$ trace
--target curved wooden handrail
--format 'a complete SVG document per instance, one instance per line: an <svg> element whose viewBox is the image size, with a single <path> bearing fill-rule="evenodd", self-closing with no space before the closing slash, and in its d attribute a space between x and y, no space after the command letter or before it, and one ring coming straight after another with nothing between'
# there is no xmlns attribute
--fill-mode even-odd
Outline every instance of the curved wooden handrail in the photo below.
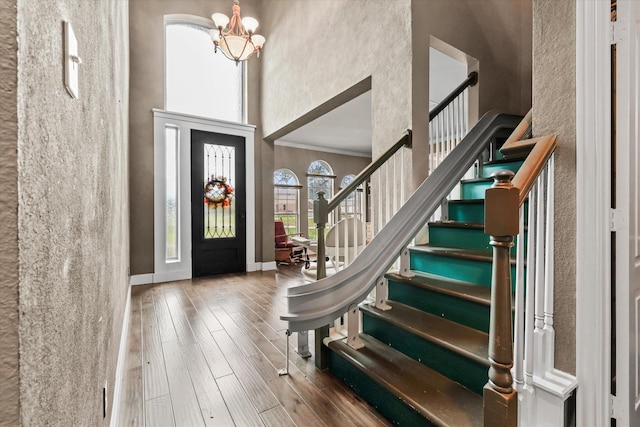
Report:
<svg viewBox="0 0 640 427"><path fill-rule="evenodd" d="M520 209L532 188L545 168L556 147L556 135L551 135L523 140L523 136L529 135L531 127L531 113L530 111L500 150L506 158L528 154L525 160L515 176L513 172L505 170L494 173L495 184L485 192L485 233L490 235L490 244L493 248L493 269L492 273L489 341L489 358L490 362L489 379L483 390L484 404L484 425L493 425L516 426L518 418L517 414L518 408L517 393L513 387L511 368L514 362L513 351L513 341L512 292L510 266L510 250L513 245L514 238L520 231Z"/></svg>

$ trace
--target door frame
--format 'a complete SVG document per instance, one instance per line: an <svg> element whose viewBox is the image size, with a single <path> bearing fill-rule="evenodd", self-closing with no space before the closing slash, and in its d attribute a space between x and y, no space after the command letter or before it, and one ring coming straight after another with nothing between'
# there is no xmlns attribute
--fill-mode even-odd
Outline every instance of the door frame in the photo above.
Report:
<svg viewBox="0 0 640 427"><path fill-rule="evenodd" d="M610 369L611 363L610 343L611 335L611 244L610 240L611 136L611 87L610 52L611 46L610 1L580 1L576 3L576 232L576 374L579 384L577 396L576 420L578 425L587 427L609 425L611 405Z"/></svg>
<svg viewBox="0 0 640 427"><path fill-rule="evenodd" d="M246 219L246 272L259 270L255 260L256 238L255 185L255 126L212 119L158 109L153 109L154 125L154 266L153 283L187 279L192 277L192 237L191 214L191 129L245 137ZM177 127L179 133L178 166L178 217L179 255L177 260L167 261L165 255L165 230L166 222L164 204L164 196L166 188L165 130L167 126Z"/></svg>

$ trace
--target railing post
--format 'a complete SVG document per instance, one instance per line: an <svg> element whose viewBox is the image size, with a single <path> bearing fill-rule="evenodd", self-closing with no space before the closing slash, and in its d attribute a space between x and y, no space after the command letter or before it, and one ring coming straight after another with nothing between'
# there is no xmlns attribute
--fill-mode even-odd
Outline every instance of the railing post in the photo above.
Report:
<svg viewBox="0 0 640 427"><path fill-rule="evenodd" d="M490 243L493 247L493 259L489 340L489 380L483 389L484 425L500 427L517 426L518 419L517 412L518 406L517 393L513 387L511 369L513 365L512 316L512 295L510 267L510 249L513 245L513 236L519 232L519 190L511 184L514 172L502 170L492 175L495 181L492 187L485 192L485 233L490 235Z"/></svg>
<svg viewBox="0 0 640 427"><path fill-rule="evenodd" d="M328 221L328 202L324 197L325 192L319 191L317 200L314 200L313 206L314 208L314 220L317 230L317 252L316 256L317 262L317 281L326 277L326 261L325 238L325 228ZM314 333L315 353L315 364L318 369L326 369L328 354L323 342L324 338L329 337L329 325L315 329Z"/></svg>
<svg viewBox="0 0 640 427"><path fill-rule="evenodd" d="M314 222L316 223L317 233L317 280L319 280L326 277L326 259L325 236L325 228L328 221L328 202L324 197L325 193L321 190L318 194L318 198L313 202L314 212Z"/></svg>

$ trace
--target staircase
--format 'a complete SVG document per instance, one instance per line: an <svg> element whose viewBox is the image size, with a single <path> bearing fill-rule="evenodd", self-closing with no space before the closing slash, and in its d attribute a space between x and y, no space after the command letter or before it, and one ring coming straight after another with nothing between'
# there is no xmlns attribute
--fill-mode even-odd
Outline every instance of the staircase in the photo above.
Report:
<svg viewBox="0 0 640 427"><path fill-rule="evenodd" d="M390 310L383 311L367 303L359 305L363 320L360 337L365 347L356 351L341 340L328 342L328 368L393 423L402 426L481 426L483 418L482 388L487 383L491 270L492 252L488 235L484 234L484 192L494 182L489 176L496 171L506 169L517 171L523 161L499 160L484 164L481 178L461 181L461 200L451 200L448 205L448 220L429 223L429 244L410 247L410 265L415 277L404 277L397 274L387 274Z"/></svg>

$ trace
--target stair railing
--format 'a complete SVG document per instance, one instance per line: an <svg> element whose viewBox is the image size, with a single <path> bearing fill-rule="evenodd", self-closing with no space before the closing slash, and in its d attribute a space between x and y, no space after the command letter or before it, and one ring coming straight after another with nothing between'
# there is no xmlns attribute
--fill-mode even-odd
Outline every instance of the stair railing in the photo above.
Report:
<svg viewBox="0 0 640 427"><path fill-rule="evenodd" d="M533 408L527 399L533 400L535 378L549 379L549 373L565 398L575 387L575 381L553 367L553 351L555 339L553 325L553 209L554 165L553 154L556 147L556 135L523 140L522 136L528 133L531 127L531 111L500 149L505 158L528 156L518 172L500 171L493 174L495 182L485 195L485 233L490 234L490 243L493 248L493 262L489 340L489 380L484 389L484 425L518 426L518 392L525 392L522 400L524 410L530 412ZM512 283L510 275L510 252L515 236L519 236L516 251L515 318L512 322ZM528 200L528 227L526 285L525 289L525 223L525 200ZM531 420L535 414L527 414L524 419Z"/></svg>
<svg viewBox="0 0 640 427"><path fill-rule="evenodd" d="M330 261L334 273L348 266L363 249L366 244L377 234L405 202L409 186L405 181L410 178L404 168L405 160L403 147L411 148L411 130L360 173L349 185L342 189L329 201L324 199L324 194L318 194L318 199L314 203L314 221L318 230L316 279L327 277L326 260ZM478 83L478 72L473 72L444 99L430 111L429 167L431 173L461 141L468 131L468 88ZM351 315L351 320L340 317L333 322L334 331L343 331L350 327L353 330L359 329L359 319L355 319ZM298 334L298 353L309 355L307 334ZM401 262L395 266L402 272L408 273L408 256L400 257ZM315 332L317 348L322 348L320 340L329 333L326 328ZM441 217L446 208L446 196L439 210L433 216ZM335 231L326 237L324 232L328 224L333 224ZM377 190L373 196L368 192L372 185ZM382 285L376 288L383 295L386 288ZM378 307L385 306L379 302Z"/></svg>
<svg viewBox="0 0 640 427"><path fill-rule="evenodd" d="M468 88L476 85L478 81L478 73L474 71L467 76L469 77L457 87L444 99L430 111L429 116L429 172L431 173L437 167L453 148L459 144L463 137L467 134L469 125L468 118Z"/></svg>
<svg viewBox="0 0 640 427"><path fill-rule="evenodd" d="M347 335L349 344L357 347L359 324L357 320L357 304L365 300L372 290L376 287L376 306L384 306L386 302L386 282L384 275L406 249L407 245L421 230L445 198L493 140L495 133L508 128L513 129L520 121L522 117L491 112L484 115L468 134L414 192L348 267L328 277L319 279L315 282L289 288L287 292L288 312L280 317L288 323L288 334L316 329L316 364L323 369L326 358L322 341L329 331L328 325L346 313L356 321L347 322ZM324 225L328 221L329 206L336 207L338 194L330 202L321 197L314 202L314 215L318 229L318 277L327 272L321 265L325 256L320 239L324 238ZM365 180L356 178L350 185L341 191L344 195ZM403 146L411 138L409 133L398 142Z"/></svg>
<svg viewBox="0 0 640 427"><path fill-rule="evenodd" d="M343 188L330 200L325 200L323 191L318 193L318 198L314 202L314 220L317 230L316 279L319 280L327 277L327 260L330 261L334 274L342 270L352 263L369 241L383 225L383 218L388 218L395 214L399 207L404 203L406 184L402 165L405 163L403 147L411 148L412 132L408 129L403 136L384 153L357 175L347 186ZM318 354L315 360L319 368L324 368L326 359L323 355L324 349L321 341L329 335L329 326L323 326L315 331L315 344ZM369 211L370 202L368 193L369 183L372 179L377 180L378 195L386 201L384 210L381 203L375 204L380 208L371 213ZM308 356L308 334L301 330L298 334L298 353ZM349 327L348 320L340 315L333 320L333 327L338 330L343 330ZM333 224L334 230L328 237L325 232L327 224ZM381 180L381 171L394 179ZM351 328L358 326L351 315ZM398 193L397 189L399 184L403 190ZM372 221L366 221L372 217L376 218ZM377 222L379 228L374 227ZM329 237L329 241L324 240Z"/></svg>

